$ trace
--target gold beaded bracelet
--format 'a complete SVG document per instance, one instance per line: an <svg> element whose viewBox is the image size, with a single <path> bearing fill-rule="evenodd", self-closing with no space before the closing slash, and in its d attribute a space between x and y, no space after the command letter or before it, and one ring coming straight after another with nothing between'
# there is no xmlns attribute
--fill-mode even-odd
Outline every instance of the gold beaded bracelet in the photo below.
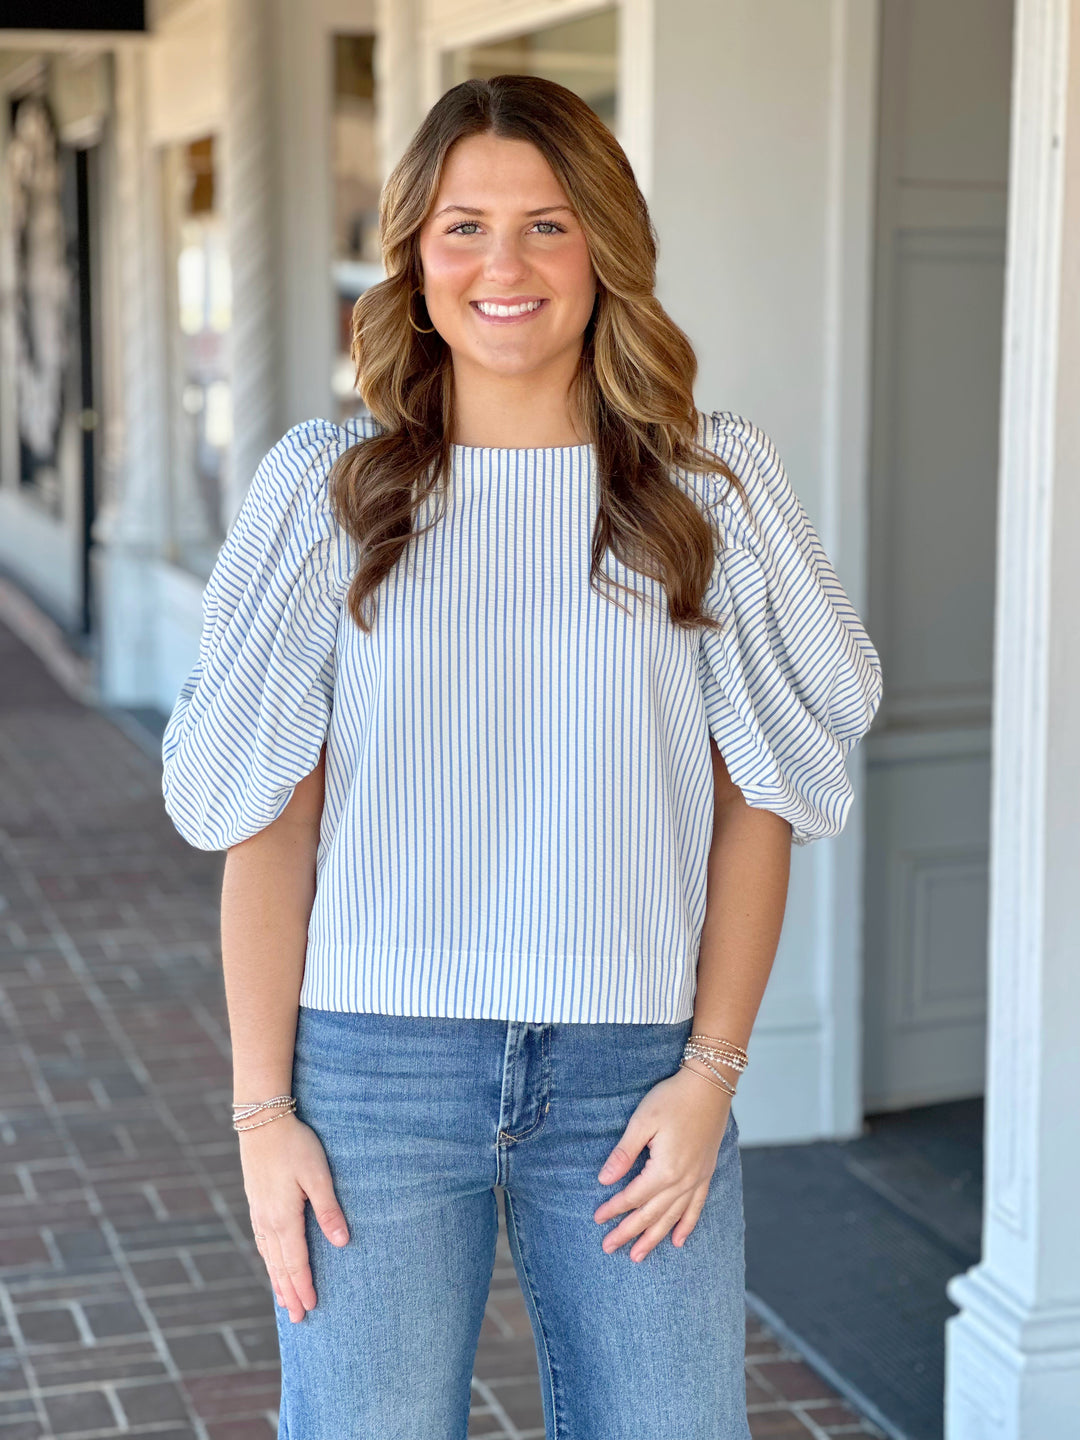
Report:
<svg viewBox="0 0 1080 1440"><path fill-rule="evenodd" d="M683 1055L689 1057L693 1056L722 1065L740 1075L746 1067L745 1062L734 1058L726 1051L688 1041L684 1048Z"/></svg>
<svg viewBox="0 0 1080 1440"><path fill-rule="evenodd" d="M748 1060L747 1050L733 1042L717 1037L695 1032L688 1037L687 1043L710 1042L716 1047L730 1055L739 1062L732 1068L744 1069Z"/></svg>
<svg viewBox="0 0 1080 1440"><path fill-rule="evenodd" d="M745 1070L748 1062L748 1055L744 1048L723 1038L694 1031L685 1043L680 1067L692 1070L716 1088L724 1090L729 1096L735 1096L736 1086L716 1068L717 1063L739 1074ZM685 1064L686 1059L698 1059L717 1079L711 1080L694 1067Z"/></svg>
<svg viewBox="0 0 1080 1440"><path fill-rule="evenodd" d="M683 1068L696 1069L686 1063L686 1058L698 1058L716 1077L716 1081L708 1081L716 1087L724 1089L729 1095L734 1096L736 1089L709 1061L699 1056L695 1057L685 1057L679 1062ZM701 1071L695 1070L695 1073L701 1074ZM708 1078L702 1074L702 1078Z"/></svg>
<svg viewBox="0 0 1080 1440"><path fill-rule="evenodd" d="M702 1074L702 1072L686 1064L685 1060L680 1060L679 1064L679 1068L685 1068L692 1073L696 1074L707 1083L719 1090L724 1090L728 1093L729 1097L735 1095L735 1089L726 1083L719 1083Z"/></svg>

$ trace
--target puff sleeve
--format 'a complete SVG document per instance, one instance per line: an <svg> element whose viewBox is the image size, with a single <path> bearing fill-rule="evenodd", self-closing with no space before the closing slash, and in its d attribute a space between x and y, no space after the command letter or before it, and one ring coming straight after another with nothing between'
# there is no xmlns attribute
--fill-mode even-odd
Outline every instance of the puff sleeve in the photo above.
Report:
<svg viewBox="0 0 1080 1440"><path fill-rule="evenodd" d="M708 725L733 779L750 805L771 810L790 821L795 844L840 833L853 797L844 757L869 728L882 697L882 675L878 655L843 588L768 436L741 416L718 411L706 422L706 442L741 480L746 496L745 505L723 476L715 475L710 511L717 528L718 555L704 601L706 612L723 621L723 631L703 629L698 668Z"/></svg>
<svg viewBox="0 0 1080 1440"><path fill-rule="evenodd" d="M201 850L223 850L255 834L282 814L298 781L315 769L327 731L332 704L334 655L339 618L350 577L349 539L330 512L327 487L329 469L349 443L344 432L331 422L313 419L291 429L262 460L227 535L204 591L199 654L178 695L162 739L164 808L183 838Z"/></svg>

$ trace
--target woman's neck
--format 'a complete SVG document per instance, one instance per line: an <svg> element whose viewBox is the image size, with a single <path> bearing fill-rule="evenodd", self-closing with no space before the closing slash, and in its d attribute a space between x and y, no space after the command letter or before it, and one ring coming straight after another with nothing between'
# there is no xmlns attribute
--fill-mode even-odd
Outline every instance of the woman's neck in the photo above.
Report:
<svg viewBox="0 0 1080 1440"><path fill-rule="evenodd" d="M589 438L580 423L575 423L569 398L569 376L558 376L555 382L535 376L495 376L485 373L462 376L455 368L454 421L453 442L463 446L512 449L564 447L585 444Z"/></svg>

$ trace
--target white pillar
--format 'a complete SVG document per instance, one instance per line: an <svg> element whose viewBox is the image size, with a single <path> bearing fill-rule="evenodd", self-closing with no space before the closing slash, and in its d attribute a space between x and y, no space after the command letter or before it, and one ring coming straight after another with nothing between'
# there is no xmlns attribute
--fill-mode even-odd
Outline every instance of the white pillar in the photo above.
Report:
<svg viewBox="0 0 1080 1440"><path fill-rule="evenodd" d="M384 179L400 157L423 116L420 76L420 42L421 20L419 0L375 0L376 45L375 50L377 131L381 170Z"/></svg>
<svg viewBox="0 0 1080 1440"><path fill-rule="evenodd" d="M224 208L228 233L233 305L229 343L233 433L223 497L223 521L227 527L235 515L259 462L280 435L278 328L279 299L276 240L278 216L274 184L273 15L261 0L225 0L226 105L222 160Z"/></svg>
<svg viewBox="0 0 1080 1440"><path fill-rule="evenodd" d="M160 289L159 226L154 158L147 144L146 56L144 47L122 46L115 53L115 139L112 170L115 186L109 232L117 251L110 259L108 298L116 307L111 318L119 326L119 344L109 348L123 368L118 412L108 417L111 464L119 471L119 483L110 490L95 523L95 539L114 548L127 547L157 558L168 534L168 516L160 500L165 488L165 448L160 437L164 414L163 375L163 321L155 301Z"/></svg>
<svg viewBox="0 0 1080 1440"><path fill-rule="evenodd" d="M949 1283L948 1294L961 1311L946 1324L946 1433L949 1440L1075 1440L1080 1428L1080 935L1076 919L1080 874L1080 609L1080 310L1080 0L1016 0L1002 409L991 867L990 995L983 1258Z"/></svg>
<svg viewBox="0 0 1080 1440"><path fill-rule="evenodd" d="M107 230L110 247L105 266L106 360L120 367L119 383L106 389L103 445L106 488L94 527L94 580L100 635L96 682L102 698L114 704L149 704L156 698L153 572L169 540L166 466L163 321L158 301L162 289L155 159L147 143L147 82L145 45L119 45L115 53L114 129L110 164L112 183Z"/></svg>

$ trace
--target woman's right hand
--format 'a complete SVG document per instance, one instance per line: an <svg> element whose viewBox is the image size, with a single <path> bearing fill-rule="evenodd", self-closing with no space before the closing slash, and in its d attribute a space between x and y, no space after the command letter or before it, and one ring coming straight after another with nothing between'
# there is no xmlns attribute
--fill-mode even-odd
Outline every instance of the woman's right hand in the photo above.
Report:
<svg viewBox="0 0 1080 1440"><path fill-rule="evenodd" d="M346 1219L337 1201L324 1149L315 1132L292 1114L279 1120L239 1133L242 1168L251 1221L259 1252L268 1270L277 1303L287 1308L291 1322L299 1322L316 1304L305 1231L305 1202L311 1203L316 1220L329 1242L339 1247L348 1243L349 1235Z"/></svg>

